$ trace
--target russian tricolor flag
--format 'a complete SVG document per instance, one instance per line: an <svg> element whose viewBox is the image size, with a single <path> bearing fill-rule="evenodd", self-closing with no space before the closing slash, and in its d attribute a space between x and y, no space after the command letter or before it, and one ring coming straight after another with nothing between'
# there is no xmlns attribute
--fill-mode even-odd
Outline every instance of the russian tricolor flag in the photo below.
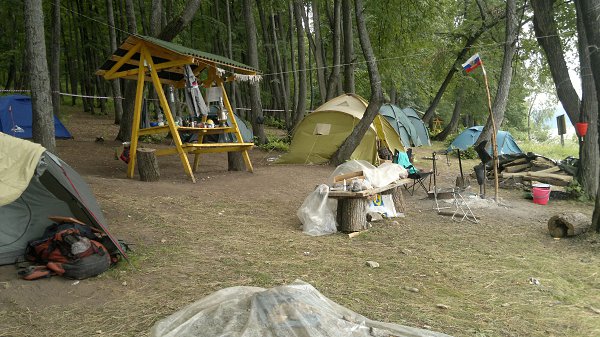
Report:
<svg viewBox="0 0 600 337"><path fill-rule="evenodd" d="M478 53L471 57L464 63L462 65L464 71L465 69L466 73L469 73L480 66L481 66L482 62Z"/></svg>

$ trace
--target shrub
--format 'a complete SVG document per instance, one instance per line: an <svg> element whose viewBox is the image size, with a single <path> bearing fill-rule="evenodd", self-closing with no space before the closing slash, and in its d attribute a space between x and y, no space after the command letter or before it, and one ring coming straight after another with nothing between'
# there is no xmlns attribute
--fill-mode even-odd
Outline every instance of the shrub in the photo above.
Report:
<svg viewBox="0 0 600 337"><path fill-rule="evenodd" d="M265 144L258 145L258 147L264 150L271 151L271 150L288 152L289 148L289 141L287 136L285 137L280 137L273 135L268 135L267 138L267 143Z"/></svg>

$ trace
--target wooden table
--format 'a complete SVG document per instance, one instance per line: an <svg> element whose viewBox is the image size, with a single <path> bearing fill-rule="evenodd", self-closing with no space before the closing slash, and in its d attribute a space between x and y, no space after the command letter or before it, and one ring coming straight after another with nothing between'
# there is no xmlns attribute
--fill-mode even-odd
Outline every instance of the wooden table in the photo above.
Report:
<svg viewBox="0 0 600 337"><path fill-rule="evenodd" d="M378 194L391 194L395 206L398 211L404 212L404 201L401 188L406 184L412 182L412 179L401 179L382 187L374 188L356 192L348 191L330 191L328 197L338 200L337 213L337 221L340 231L345 232L351 232L360 231L366 229L366 220L368 203L372 197Z"/></svg>

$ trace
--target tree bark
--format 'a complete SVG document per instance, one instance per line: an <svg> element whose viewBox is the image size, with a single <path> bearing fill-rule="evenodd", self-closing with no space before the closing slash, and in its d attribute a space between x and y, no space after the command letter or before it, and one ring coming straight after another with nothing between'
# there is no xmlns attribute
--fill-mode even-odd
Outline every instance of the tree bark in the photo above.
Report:
<svg viewBox="0 0 600 337"><path fill-rule="evenodd" d="M298 90L299 86L299 76L295 62L294 33L295 22L294 17L294 8L292 0L290 0L288 4L289 28L288 32L289 38L291 67L293 87L292 116L290 116L290 124L287 125L288 130L292 130L295 125L296 113L296 108L298 104L299 98Z"/></svg>
<svg viewBox="0 0 600 337"><path fill-rule="evenodd" d="M531 0L531 4L534 12L534 28L536 35L536 39L544 51L556 88L557 95L572 123L576 123L579 119L580 99L572 84L569 75L560 39L554 18L553 0Z"/></svg>
<svg viewBox="0 0 600 337"><path fill-rule="evenodd" d="M61 34L60 11L60 0L55 0L51 6L52 24L52 39L51 44L50 67L50 73L52 97L53 114L58 116L60 111L60 42Z"/></svg>
<svg viewBox="0 0 600 337"><path fill-rule="evenodd" d="M192 20L194 16L199 8L201 3L200 0L188 0L184 8L176 18L172 19L161 31L159 35L158 33L158 38L167 41L172 41Z"/></svg>
<svg viewBox="0 0 600 337"><path fill-rule="evenodd" d="M355 68L354 63L355 59L354 55L352 22L351 7L351 0L342 0L342 22L343 30L344 52L344 79L343 90L347 93L355 93L354 67Z"/></svg>
<svg viewBox="0 0 600 337"><path fill-rule="evenodd" d="M160 180L160 172L157 158L155 154L156 149L146 148L138 148L136 152L137 164L138 172L140 176L140 180L145 181L151 182Z"/></svg>
<svg viewBox="0 0 600 337"><path fill-rule="evenodd" d="M485 140L489 141L493 131L492 125L495 125L496 130L499 130L504 118L512 78L513 70L512 62L516 51L520 25L515 0L507 0L506 3L505 15L506 19L504 49L503 62L496 94L492 108L492 116L488 118L486 123L476 143L477 144Z"/></svg>
<svg viewBox="0 0 600 337"><path fill-rule="evenodd" d="M114 124L116 125L120 124L122 113L123 115L123 106L120 83L120 79L116 79L111 81L114 109ZM110 47L112 53L118 49L117 43L114 15L112 0L106 0L107 14L109 35L110 41Z"/></svg>
<svg viewBox="0 0 600 337"><path fill-rule="evenodd" d="M271 89L271 107L275 109L279 109L283 108L282 95L279 84L277 82L276 68L274 58L273 42L271 40L268 27L269 23L266 18L266 14L262 5L262 0L256 0L258 14L261 25L261 31L263 39L263 45L265 49L267 64L267 75L265 75L265 82L268 83Z"/></svg>
<svg viewBox="0 0 600 337"><path fill-rule="evenodd" d="M25 0L24 5L25 37L26 41L27 60L29 71L29 82L32 98L32 129L33 141L40 144L52 153L56 153L55 130L52 109L52 102L50 90L48 66L46 56L46 47L44 39L44 20L41 1L35 0Z"/></svg>
<svg viewBox="0 0 600 337"><path fill-rule="evenodd" d="M285 61L281 59L281 54L279 48L279 43L277 35L277 27L274 13L272 10L270 15L272 28L273 40L275 52L276 70L278 74L278 80L282 97L282 100L284 112L283 117L284 117L286 126L289 124L289 111L288 92L286 79L284 76L284 71L282 65Z"/></svg>
<svg viewBox="0 0 600 337"><path fill-rule="evenodd" d="M317 76L317 80L321 103L324 102L326 95L325 68L324 60L322 50L320 31L320 17L318 11L318 4L319 0L314 0L311 2L312 18L312 22L314 33L314 37L309 28L310 26L309 19L307 14L303 9L302 13L304 24L306 28L306 34L310 47L315 58Z"/></svg>
<svg viewBox="0 0 600 337"><path fill-rule="evenodd" d="M244 19L246 26L246 33L248 56L248 64L253 67L258 69L259 63L258 56L257 35L253 12L253 8L251 0L244 0L243 5ZM251 121L253 129L254 135L257 139L259 144L265 144L267 141L266 135L264 129L264 120L260 95L259 85L255 82L249 83L252 117Z"/></svg>
<svg viewBox="0 0 600 337"><path fill-rule="evenodd" d="M375 56L373 52L365 21L363 13L364 8L361 0L355 0L355 11L358 33L360 42L367 65L370 80L371 94L368 106L360 122L356 125L351 133L334 154L331 159L331 163L336 166L348 160L362 139L375 118L379 113L380 108L383 102L383 93L381 83L381 79L378 70Z"/></svg>
<svg viewBox="0 0 600 337"><path fill-rule="evenodd" d="M596 96L598 102L600 102L600 7L595 0L577 0L581 7L581 14L583 25L585 29L586 36L588 43L588 50L592 74L595 82ZM598 232L600 232L600 189L598 189L596 197L592 221L592 228ZM600 132L598 132L598 139L587 138L587 142L595 141L600 144Z"/></svg>
<svg viewBox="0 0 600 337"><path fill-rule="evenodd" d="M298 99L295 111L294 125L297 126L304 116L306 108L306 68L305 53L304 30L302 20L302 16L303 6L301 1L296 0L293 5L296 28L297 45L298 53L298 65L297 69L298 75Z"/></svg>
<svg viewBox="0 0 600 337"><path fill-rule="evenodd" d="M598 185L598 177L600 173L599 162L599 147L597 142L590 140L595 140L598 136L598 100L596 97L596 88L591 67L589 53L589 46L584 26L582 20L582 15L579 1L576 0L578 40L578 46L580 65L580 73L582 84L582 94L580 120L582 122L588 122L588 127L587 134L584 141L580 144L580 163L577 174L577 179L590 199L596 196Z"/></svg>
<svg viewBox="0 0 600 337"><path fill-rule="evenodd" d="M462 106L464 94L464 87L461 85L458 89L454 108L453 113L451 119L449 123L440 133L433 137L434 140L439 141L445 141L448 136L456 132L458 127L458 123L460 119L460 113L462 109Z"/></svg>
<svg viewBox="0 0 600 337"><path fill-rule="evenodd" d="M243 160L242 152L227 152L228 160L228 171L241 171L245 170L245 164ZM226 14L227 36L227 54L230 59L233 59L233 55L231 21L230 0L225 0ZM230 90L232 99L230 103L234 112L237 106L235 99L237 84L233 80L230 84Z"/></svg>
<svg viewBox="0 0 600 337"><path fill-rule="evenodd" d="M333 31L332 41L333 45L333 67L331 73L329 77L328 82L326 97L325 101L328 101L333 98L337 96L337 90L339 78L340 71L341 53L341 43L340 39L341 23L341 0L334 0L334 8Z"/></svg>

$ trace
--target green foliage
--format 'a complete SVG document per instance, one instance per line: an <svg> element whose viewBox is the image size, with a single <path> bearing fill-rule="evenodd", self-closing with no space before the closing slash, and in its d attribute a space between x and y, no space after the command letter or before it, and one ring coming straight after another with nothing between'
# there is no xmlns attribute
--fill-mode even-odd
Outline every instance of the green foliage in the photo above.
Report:
<svg viewBox="0 0 600 337"><path fill-rule="evenodd" d="M143 135L139 137L139 141L142 143L155 144L160 144L165 138L165 136L163 135L158 134L154 134L152 135Z"/></svg>
<svg viewBox="0 0 600 337"><path fill-rule="evenodd" d="M265 144L258 145L259 148L270 151L272 150L279 151L288 152L290 143L288 137L279 137L275 135L268 135L267 138L267 143Z"/></svg>
<svg viewBox="0 0 600 337"><path fill-rule="evenodd" d="M273 127L284 130L286 129L285 121L282 120L272 116L265 116L264 121L264 123L266 126Z"/></svg>
<svg viewBox="0 0 600 337"><path fill-rule="evenodd" d="M581 201L587 201L589 200L585 191L578 181L574 179L574 180L570 182L568 186L565 187L565 192L569 193L572 198Z"/></svg>

